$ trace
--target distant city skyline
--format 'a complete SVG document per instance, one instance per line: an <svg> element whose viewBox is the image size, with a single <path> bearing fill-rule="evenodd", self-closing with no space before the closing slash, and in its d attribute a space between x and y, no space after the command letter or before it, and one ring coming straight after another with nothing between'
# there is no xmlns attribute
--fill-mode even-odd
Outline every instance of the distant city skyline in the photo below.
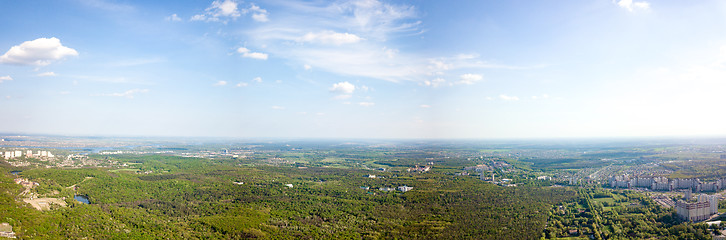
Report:
<svg viewBox="0 0 726 240"><path fill-rule="evenodd" d="M725 137L726 95L726 39L726 15L726 1L677 2L667 1L597 0L553 2L510 1L283 1L170 1L78 0L74 1L2 1L0 7L6 10L0 19L0 132L84 136L155 136L262 138L456 138L469 139L653 137Z"/></svg>

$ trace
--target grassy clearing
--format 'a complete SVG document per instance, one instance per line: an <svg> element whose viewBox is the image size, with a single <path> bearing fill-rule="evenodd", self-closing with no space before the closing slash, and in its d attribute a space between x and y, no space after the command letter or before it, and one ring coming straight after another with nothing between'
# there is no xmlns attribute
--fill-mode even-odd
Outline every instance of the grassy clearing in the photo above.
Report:
<svg viewBox="0 0 726 240"><path fill-rule="evenodd" d="M137 172L140 170L138 169L126 168L124 169L117 169L109 170L109 172L113 172L114 173L122 171L126 171Z"/></svg>

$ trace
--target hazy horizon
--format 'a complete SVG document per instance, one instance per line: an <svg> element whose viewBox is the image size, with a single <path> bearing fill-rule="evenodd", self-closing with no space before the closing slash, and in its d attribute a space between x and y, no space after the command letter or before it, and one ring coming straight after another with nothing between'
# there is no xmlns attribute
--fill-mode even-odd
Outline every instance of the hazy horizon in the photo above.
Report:
<svg viewBox="0 0 726 240"><path fill-rule="evenodd" d="M726 138L723 104L726 100L726 32L713 30L726 28L726 1L674 2L603 0L552 2L507 1L468 1L451 3L440 1L242 1L226 0L158 2L127 0L81 0L64 2L4 1L0 5L7 12L0 17L3 36L0 40L0 132L46 135L89 136L333 139L481 139L485 140L615 138Z"/></svg>

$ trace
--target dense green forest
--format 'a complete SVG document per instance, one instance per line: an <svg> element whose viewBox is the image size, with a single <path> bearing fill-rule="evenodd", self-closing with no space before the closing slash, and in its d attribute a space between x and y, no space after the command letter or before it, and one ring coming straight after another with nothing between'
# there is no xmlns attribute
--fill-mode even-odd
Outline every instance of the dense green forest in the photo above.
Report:
<svg viewBox="0 0 726 240"><path fill-rule="evenodd" d="M300 168L265 166L248 167L230 162L197 158L149 155L121 157L117 159L135 167L138 171L98 168L66 169L27 169L19 175L41 184L33 190L43 196L64 198L69 207L54 207L49 211L38 211L15 199L23 189L13 182L9 167L3 167L0 220L10 223L20 238L50 238L137 239L160 238L185 239L234 239L253 238L276 239L487 239L540 238L550 210L555 203L575 201L576 192L570 188L526 187L507 188L485 183L474 177L452 175L445 166L424 174L403 172L376 172L378 178L363 177L371 171L336 168ZM380 187L396 188L403 185L414 187L410 192L380 191ZM87 196L92 204L83 204L72 199L75 194Z"/></svg>
<svg viewBox="0 0 726 240"><path fill-rule="evenodd" d="M86 154L70 168L37 166L16 167L0 162L0 222L9 222L20 239L281 239L650 239L709 239L719 226L682 222L671 208L663 208L641 191L608 189L593 181L571 181L573 175L583 179L601 169L600 173L618 174L631 169L668 171L651 164L639 169L642 162L669 156L649 156L658 149L645 150L634 148L596 151L574 150L552 150L480 149L474 148L448 149L406 146L370 148L319 145L308 143L305 150L284 144L252 145L245 147L219 147L236 153L223 155L193 145L173 150L205 152L207 157L187 157L159 154ZM28 197L61 199L67 206L50 205L50 210L37 210L25 202ZM38 183L30 191L12 180L18 176ZM679 174L689 169L704 171L698 166L681 164ZM91 204L85 204L75 200L74 196L85 196ZM415 166L429 166L431 171L410 170ZM413 187L406 192L395 190L400 186ZM490 173L496 175L496 184L491 184ZM93 161L107 165L85 165ZM541 175L554 177L538 181Z"/></svg>

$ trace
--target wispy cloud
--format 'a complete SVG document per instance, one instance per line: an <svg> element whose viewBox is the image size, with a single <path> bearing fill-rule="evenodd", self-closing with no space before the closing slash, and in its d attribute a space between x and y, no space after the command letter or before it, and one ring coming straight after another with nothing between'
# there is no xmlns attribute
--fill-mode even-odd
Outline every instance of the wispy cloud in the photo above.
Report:
<svg viewBox="0 0 726 240"><path fill-rule="evenodd" d="M421 108L431 108L431 106L426 104L422 104L418 106Z"/></svg>
<svg viewBox="0 0 726 240"><path fill-rule="evenodd" d="M166 21L170 21L174 22L181 21L183 20L175 13L165 18Z"/></svg>
<svg viewBox="0 0 726 240"><path fill-rule="evenodd" d="M429 80L424 80L421 85L435 88L444 86L465 85L471 85L483 79L483 76L478 74L464 74L459 76L459 81L448 81L441 77L437 77L433 79ZM447 66L438 66L441 68L447 68ZM432 75L444 75L442 74L429 74Z"/></svg>
<svg viewBox="0 0 726 240"><path fill-rule="evenodd" d="M135 79L130 79L126 77L118 77L98 76L73 75L69 77L80 79L97 82L117 83L122 84L134 84L151 85L154 83L144 81L140 81ZM77 85L77 80L74 80L74 85Z"/></svg>
<svg viewBox="0 0 726 240"><path fill-rule="evenodd" d="M265 9L262 9L256 5L254 4L253 3L249 9L248 9L251 13L252 11L252 19L258 22L269 22L268 13Z"/></svg>
<svg viewBox="0 0 726 240"><path fill-rule="evenodd" d="M400 45L407 41L390 41L390 39L398 40L415 37L424 31L423 24L419 19L419 11L414 6L406 4L393 4L376 0L361 0L359 1L328 2L290 1L278 5L276 9L279 13L276 18L263 26L254 27L242 32L251 46L265 46L265 51L278 57L294 61L304 66L314 66L318 69L346 76L355 76L393 81L427 81L432 85L431 76L435 75L444 78L457 79L462 72L457 70L496 68L507 69L522 69L517 67L480 60L477 54L453 54L449 56L427 56L420 52L404 51L408 46ZM468 78L461 81L455 81L450 83L472 84L476 79Z"/></svg>
<svg viewBox="0 0 726 240"><path fill-rule="evenodd" d="M521 100L516 96L511 96L503 94L500 94L499 97L499 99L507 101L516 101Z"/></svg>
<svg viewBox="0 0 726 240"><path fill-rule="evenodd" d="M434 78L436 79L428 80L424 80L422 84L425 86L436 88L442 86L450 86L454 84L447 82L448 81L442 78Z"/></svg>
<svg viewBox="0 0 726 240"><path fill-rule="evenodd" d="M5 81L9 81L14 79L8 75L6 76L0 76L0 83L4 82Z"/></svg>
<svg viewBox="0 0 726 240"><path fill-rule="evenodd" d="M80 0L80 2L88 6L99 9L107 11L116 12L125 12L132 11L136 8L132 7L134 6L117 3L116 1L112 2L104 0Z"/></svg>
<svg viewBox="0 0 726 240"><path fill-rule="evenodd" d="M141 93L146 93L150 91L147 89L132 89L127 91L119 93L99 94L91 95L94 96L100 96L119 97L125 97L130 99L134 98L136 94Z"/></svg>
<svg viewBox="0 0 726 240"><path fill-rule="evenodd" d="M242 54L242 57L249 58L257 59L262 60L267 60L268 58L268 54L264 53L256 52L252 52L248 49L244 47L241 47L237 49L238 54L239 53Z"/></svg>
<svg viewBox="0 0 726 240"><path fill-rule="evenodd" d="M241 13L238 8L238 2L231 0L226 0L222 1L216 1L212 2L211 6L205 9L204 13L195 15L191 17L190 21L196 21L219 22L224 22L226 23L229 19L234 20L241 16Z"/></svg>
<svg viewBox="0 0 726 240"><path fill-rule="evenodd" d="M53 72L42 72L44 73L40 73L35 76L42 77L46 77L57 76L57 74Z"/></svg>
<svg viewBox="0 0 726 240"><path fill-rule="evenodd" d="M396 5L369 0L365 1L332 3L293 1L280 4L276 10L280 12L275 20L265 25L245 31L250 44L267 45L266 51L278 56L328 71L345 75L363 76L394 81L405 79L420 73L422 64L415 65L419 56L402 54L394 47L388 46L387 39L399 36L414 34L420 31L420 22L412 19L417 17L415 8L408 5Z"/></svg>
<svg viewBox="0 0 726 240"><path fill-rule="evenodd" d="M223 86L227 85L227 81L219 81L215 83L214 82L213 86Z"/></svg>
<svg viewBox="0 0 726 240"><path fill-rule="evenodd" d="M340 45L345 44L356 43L362 40L362 38L354 34L346 33L340 33L327 30L329 31L324 31L315 33L309 32L298 39L298 41L303 42L314 43L327 44Z"/></svg>
<svg viewBox="0 0 726 240"><path fill-rule="evenodd" d="M460 81L459 81L456 83L470 85L482 80L483 78L483 76L478 74L464 74L460 76Z"/></svg>
<svg viewBox="0 0 726 240"><path fill-rule="evenodd" d="M650 9L650 3L645 1L622 0L619 0L616 4L622 8L626 9L631 12L635 10L646 10Z"/></svg>
<svg viewBox="0 0 726 240"><path fill-rule="evenodd" d="M255 4L251 4L249 8L240 8L238 2L233 0L225 0L223 1L213 1L211 5L201 14L197 14L191 17L189 21L196 21L217 22L228 23L230 20L233 21L245 14L250 13L252 14L251 18L255 21L260 22L269 22L269 14L267 10L261 8Z"/></svg>
<svg viewBox="0 0 726 240"><path fill-rule="evenodd" d="M548 99L551 97L547 94L544 94L540 95L536 95L531 97L532 100L541 100Z"/></svg>
<svg viewBox="0 0 726 240"><path fill-rule="evenodd" d="M365 107L370 107L375 105L375 103L371 102L359 102L358 105Z"/></svg>
<svg viewBox="0 0 726 240"><path fill-rule="evenodd" d="M284 110L285 108L286 107L278 106L274 105L276 106L271 106L271 109L276 110Z"/></svg>
<svg viewBox="0 0 726 240"><path fill-rule="evenodd" d="M71 56L78 56L78 52L74 49L63 46L58 38L53 37L51 38L40 38L30 41L23 42L19 45L11 47L4 55L0 56L0 63L22 65L46 66L55 61Z"/></svg>

